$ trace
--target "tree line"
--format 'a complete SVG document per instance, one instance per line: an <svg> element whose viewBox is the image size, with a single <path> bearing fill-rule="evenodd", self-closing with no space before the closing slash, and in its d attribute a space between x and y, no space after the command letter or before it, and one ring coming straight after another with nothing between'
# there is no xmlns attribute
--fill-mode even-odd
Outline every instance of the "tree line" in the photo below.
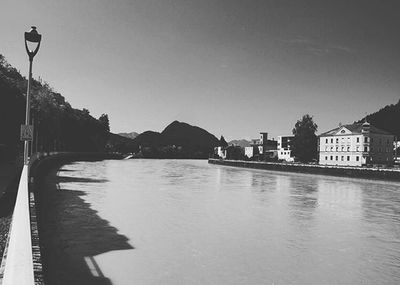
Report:
<svg viewBox="0 0 400 285"><path fill-rule="evenodd" d="M107 114L103 114L97 119L91 116L89 110L85 109L81 110L73 108L60 93L56 92L48 83L42 83L42 81L33 79L31 86L31 122L34 126L34 142L32 146L33 151L88 151L93 152L104 151L109 135L109 120ZM20 125L25 123L25 115L27 80L19 72L7 62L4 56L0 54L0 158L5 157L11 158L22 152L22 144L20 141Z"/></svg>

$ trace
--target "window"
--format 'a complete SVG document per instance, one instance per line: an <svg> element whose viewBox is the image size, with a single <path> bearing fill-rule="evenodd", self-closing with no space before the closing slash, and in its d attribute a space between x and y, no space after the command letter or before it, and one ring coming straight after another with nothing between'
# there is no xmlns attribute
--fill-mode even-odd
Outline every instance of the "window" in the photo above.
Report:
<svg viewBox="0 0 400 285"><path fill-rule="evenodd" d="M333 156L330 156L330 160L333 160Z"/></svg>
<svg viewBox="0 0 400 285"><path fill-rule="evenodd" d="M328 158L329 157L325 156L325 160L328 160Z"/></svg>
<svg viewBox="0 0 400 285"><path fill-rule="evenodd" d="M356 156L356 161L359 161L359 156Z"/></svg>
<svg viewBox="0 0 400 285"><path fill-rule="evenodd" d="M350 146L348 146L347 149L348 153L350 150Z"/></svg>
<svg viewBox="0 0 400 285"><path fill-rule="evenodd" d="M343 145L341 150L344 151L345 147Z"/></svg>
<svg viewBox="0 0 400 285"><path fill-rule="evenodd" d="M344 161L344 156L341 156L341 161Z"/></svg>
<svg viewBox="0 0 400 285"><path fill-rule="evenodd" d="M373 138L371 138L371 144L373 142Z"/></svg>
<svg viewBox="0 0 400 285"><path fill-rule="evenodd" d="M357 137L357 143L359 143L359 137Z"/></svg>
<svg viewBox="0 0 400 285"><path fill-rule="evenodd" d="M359 151L359 147L357 145L356 149L357 153Z"/></svg>
<svg viewBox="0 0 400 285"><path fill-rule="evenodd" d="M333 137L331 140L331 143L333 143Z"/></svg>
<svg viewBox="0 0 400 285"><path fill-rule="evenodd" d="M350 161L350 156L347 156L347 161Z"/></svg>
<svg viewBox="0 0 400 285"><path fill-rule="evenodd" d="M368 137L365 137L364 140L365 143L369 142L368 141Z"/></svg>
<svg viewBox="0 0 400 285"><path fill-rule="evenodd" d="M336 138L336 143L339 143L339 138Z"/></svg>
<svg viewBox="0 0 400 285"><path fill-rule="evenodd" d="M336 147L336 151L339 151L339 147L337 145Z"/></svg>
<svg viewBox="0 0 400 285"><path fill-rule="evenodd" d="M364 152L368 152L368 147L364 147Z"/></svg>
<svg viewBox="0 0 400 285"><path fill-rule="evenodd" d="M328 143L328 139L326 139L326 143Z"/></svg>
<svg viewBox="0 0 400 285"><path fill-rule="evenodd" d="M335 160L338 161L338 156L337 157L336 155Z"/></svg>

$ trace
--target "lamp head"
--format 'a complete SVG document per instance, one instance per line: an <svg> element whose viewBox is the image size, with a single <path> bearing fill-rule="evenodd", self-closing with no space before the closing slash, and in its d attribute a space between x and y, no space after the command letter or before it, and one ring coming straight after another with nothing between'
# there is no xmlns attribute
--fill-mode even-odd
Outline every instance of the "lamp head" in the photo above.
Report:
<svg viewBox="0 0 400 285"><path fill-rule="evenodd" d="M41 36L37 31L35 26L32 26L30 31L29 32L25 32L25 44L26 50L28 54L30 60L33 60L33 58L37 53L39 49L41 40ZM30 50L28 47L28 42L37 44L36 48L34 50Z"/></svg>

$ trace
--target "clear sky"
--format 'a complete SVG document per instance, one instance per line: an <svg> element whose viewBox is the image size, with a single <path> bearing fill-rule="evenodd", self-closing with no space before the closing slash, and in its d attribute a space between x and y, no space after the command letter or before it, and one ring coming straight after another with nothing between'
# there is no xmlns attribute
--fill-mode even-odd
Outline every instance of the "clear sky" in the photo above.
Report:
<svg viewBox="0 0 400 285"><path fill-rule="evenodd" d="M34 24L43 36L41 49L35 59L33 68L34 78L40 76L65 97L76 108L88 108L95 117L108 113L112 132L142 132L148 130L160 131L173 120L183 121L204 128L217 136L224 135L227 140L258 137L259 131L267 131L272 136L290 133L297 119L307 113L313 115L321 133L335 127L340 123L350 123L389 104L395 104L400 99L400 1L378 0L374 1L362 0L123 0L23 0L1 0L0 53L26 77L28 70L28 60L24 49L23 34Z"/></svg>

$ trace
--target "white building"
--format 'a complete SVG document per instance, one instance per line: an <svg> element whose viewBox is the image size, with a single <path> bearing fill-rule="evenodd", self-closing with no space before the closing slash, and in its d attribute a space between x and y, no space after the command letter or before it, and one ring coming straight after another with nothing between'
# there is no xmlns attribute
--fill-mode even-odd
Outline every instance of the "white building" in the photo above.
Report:
<svg viewBox="0 0 400 285"><path fill-rule="evenodd" d="M226 159L226 151L225 147L219 146L217 147L215 147L214 150L214 154L215 154L219 157L223 159Z"/></svg>
<svg viewBox="0 0 400 285"><path fill-rule="evenodd" d="M294 158L292 156L291 149L294 136L278 136L277 139L277 149L278 159L280 160L284 160L289 162L293 162L294 160Z"/></svg>
<svg viewBox="0 0 400 285"><path fill-rule="evenodd" d="M393 144L394 136L383 130L377 128L367 122L355 124L344 125L324 133L319 136L319 164L326 165L355 166L360 166L370 164L393 164Z"/></svg>

